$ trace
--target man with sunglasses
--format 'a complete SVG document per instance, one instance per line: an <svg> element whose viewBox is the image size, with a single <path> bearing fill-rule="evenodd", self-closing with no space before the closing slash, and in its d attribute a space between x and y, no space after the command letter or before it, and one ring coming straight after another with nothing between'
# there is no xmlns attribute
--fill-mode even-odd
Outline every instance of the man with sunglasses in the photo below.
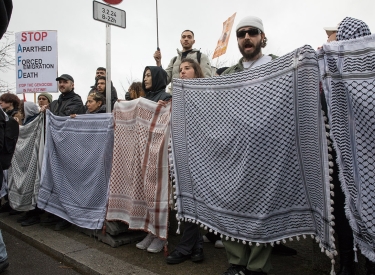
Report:
<svg viewBox="0 0 375 275"><path fill-rule="evenodd" d="M236 28L237 39L239 49L243 57L239 61L237 64L225 70L221 75L229 74L243 71L269 62L277 56L270 55L263 55L262 50L266 45L267 39L265 35L262 21L260 18L253 16L247 16L240 21ZM222 241L226 250L228 261L231 265L223 275L245 275L266 274L271 268L270 258L272 250L272 246L254 245L250 247L248 244L223 239Z"/></svg>

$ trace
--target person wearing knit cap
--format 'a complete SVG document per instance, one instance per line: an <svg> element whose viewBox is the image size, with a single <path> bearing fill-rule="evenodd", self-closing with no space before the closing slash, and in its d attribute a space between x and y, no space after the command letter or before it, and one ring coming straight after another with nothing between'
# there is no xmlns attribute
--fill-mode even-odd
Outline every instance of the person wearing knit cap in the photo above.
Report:
<svg viewBox="0 0 375 275"><path fill-rule="evenodd" d="M238 46L241 53L242 57L237 64L225 70L221 75L225 75L255 68L256 67L269 62L277 56L270 55L264 55L261 50L267 45L267 39L265 35L265 31L262 20L260 18L253 16L248 16L240 20L236 28L236 31ZM231 265L223 275L244 275L267 274L271 268L270 258L272 250L272 246L268 245L269 246L250 246L241 242L237 242L229 240L221 239L226 250L228 261Z"/></svg>
<svg viewBox="0 0 375 275"><path fill-rule="evenodd" d="M49 104L53 101L53 98L51 94L46 92L44 93L39 94L38 99L38 104L41 112L43 112L47 107L48 109Z"/></svg>

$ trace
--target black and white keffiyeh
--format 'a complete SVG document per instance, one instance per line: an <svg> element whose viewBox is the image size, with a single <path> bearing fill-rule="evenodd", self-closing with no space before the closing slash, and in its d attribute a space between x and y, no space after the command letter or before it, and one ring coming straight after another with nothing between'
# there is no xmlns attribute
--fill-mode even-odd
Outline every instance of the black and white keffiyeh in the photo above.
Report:
<svg viewBox="0 0 375 275"><path fill-rule="evenodd" d="M309 46L304 46L291 53L266 64L247 71L219 77L189 80L174 79L172 118L172 170L175 176L178 219L199 223L232 240L243 242L272 243L309 234L315 236L330 257L335 249L332 236L330 194L327 148L324 126L319 101L319 73L316 52Z"/></svg>
<svg viewBox="0 0 375 275"><path fill-rule="evenodd" d="M358 19L353 18L349 17L346 17L340 22L336 36L337 40L337 41L341 41L345 40L354 39L366 36L371 35L371 32L369 28L366 23Z"/></svg>
<svg viewBox="0 0 375 275"><path fill-rule="evenodd" d="M357 39L324 44L322 49L319 53L319 63L324 91L326 95L331 132L331 136L337 153L337 161L339 169L339 177L346 199L346 213L354 235L354 241L358 244L361 252L369 259L375 263L375 179L374 175L375 167L375 34Z"/></svg>
<svg viewBox="0 0 375 275"><path fill-rule="evenodd" d="M26 211L34 209L36 205L39 189L44 146L44 116L41 114L26 126L20 126L19 135L15 150L10 167L8 171L8 190L10 206L14 209L20 211Z"/></svg>
<svg viewBox="0 0 375 275"><path fill-rule="evenodd" d="M108 191L112 160L113 144L113 115L108 113L98 114L79 115L75 118L55 116L47 110L46 140L42 170L42 177L38 200L38 207L45 210L81 227L91 229L101 229L105 218L106 208L108 197Z"/></svg>

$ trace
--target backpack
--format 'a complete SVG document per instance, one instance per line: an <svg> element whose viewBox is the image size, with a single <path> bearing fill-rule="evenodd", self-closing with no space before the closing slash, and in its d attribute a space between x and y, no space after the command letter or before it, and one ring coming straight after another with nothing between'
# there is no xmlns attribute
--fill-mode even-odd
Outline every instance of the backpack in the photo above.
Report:
<svg viewBox="0 0 375 275"><path fill-rule="evenodd" d="M11 163L11 160L15 151L16 145L18 139L19 133L19 125L17 121L12 117L8 117L5 113L5 121L4 138L4 142L2 151L0 152L1 164L3 170L4 170L8 169Z"/></svg>
<svg viewBox="0 0 375 275"><path fill-rule="evenodd" d="M197 53L197 60L200 65L201 57L202 53L199 51ZM177 56L175 56L173 60L173 64L172 62L173 66L176 60L177 60Z"/></svg>

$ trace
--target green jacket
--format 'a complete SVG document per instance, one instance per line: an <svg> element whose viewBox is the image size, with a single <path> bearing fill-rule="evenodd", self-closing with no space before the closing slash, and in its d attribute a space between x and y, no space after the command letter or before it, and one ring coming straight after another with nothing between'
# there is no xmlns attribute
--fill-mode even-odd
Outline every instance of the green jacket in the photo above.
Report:
<svg viewBox="0 0 375 275"><path fill-rule="evenodd" d="M237 64L230 67L224 71L221 75L231 74L234 73L244 71L243 63L243 57L242 57ZM277 59L275 58L279 57L272 54L268 55L272 57L272 60Z"/></svg>
<svg viewBox="0 0 375 275"><path fill-rule="evenodd" d="M171 82L173 78L179 78L179 67L181 63L182 52L178 49L177 50L177 54L178 52L177 58L173 57L170 61L168 66L165 70L167 74L167 85ZM202 53L201 55L200 64L203 73L205 77L212 77L212 71L210 62L208 56ZM200 50L194 49L189 53L188 52L187 58L190 58L196 61L197 61L197 53Z"/></svg>

